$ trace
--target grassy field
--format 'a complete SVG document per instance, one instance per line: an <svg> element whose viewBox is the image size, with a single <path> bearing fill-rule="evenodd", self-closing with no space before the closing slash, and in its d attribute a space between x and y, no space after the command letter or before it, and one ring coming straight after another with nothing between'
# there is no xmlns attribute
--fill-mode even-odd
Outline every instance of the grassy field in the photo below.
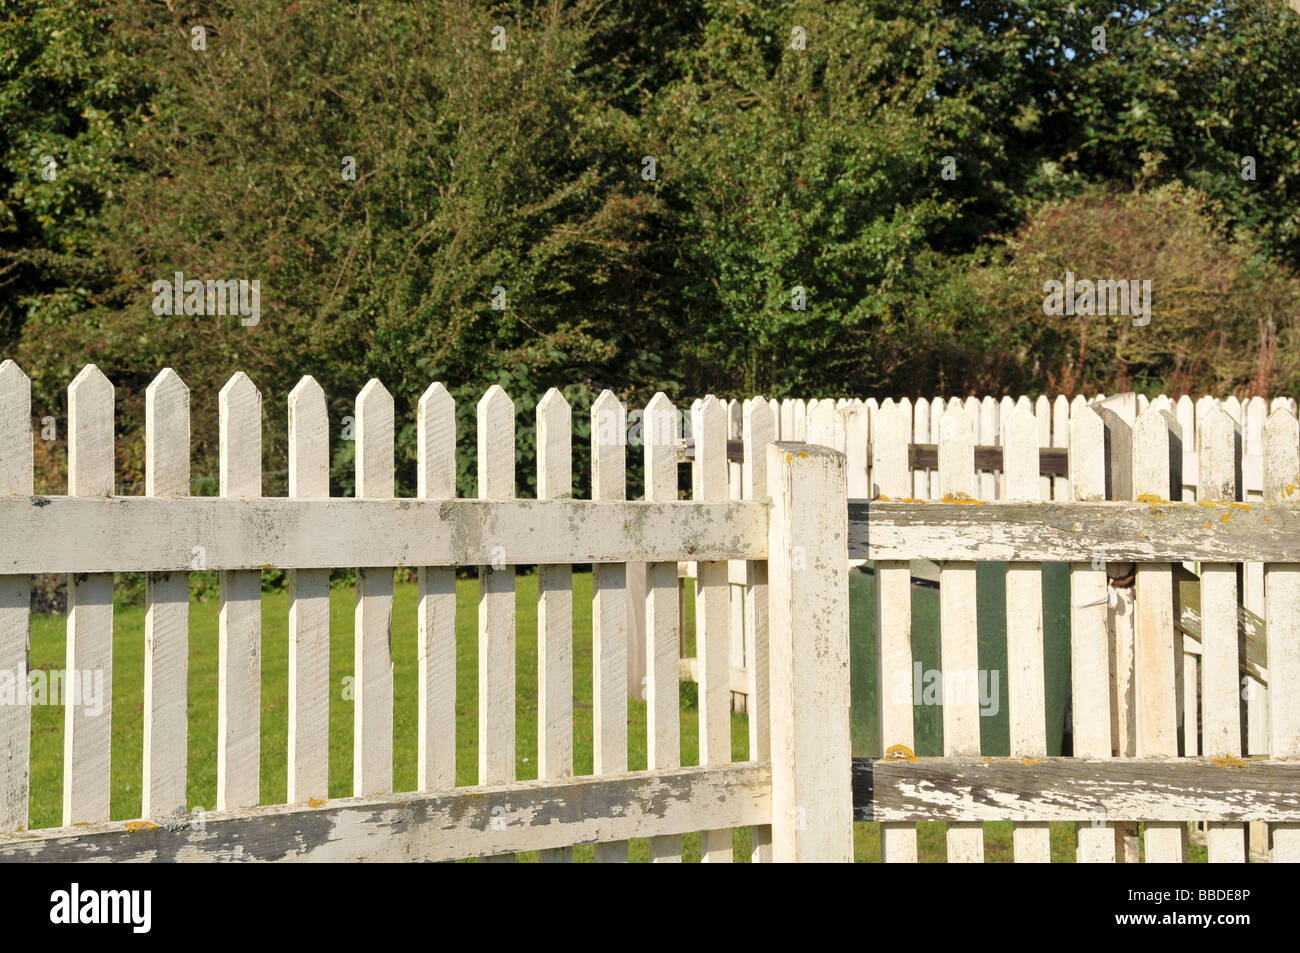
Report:
<svg viewBox="0 0 1300 953"><path fill-rule="evenodd" d="M114 620L113 736L111 817L118 820L140 816L141 792L144 609L119 606ZM189 735L188 803L191 809L215 807L218 602L213 598L190 606ZM288 596L281 591L263 597L261 801L269 805L286 799ZM394 686L394 784L397 791L415 790L416 782L416 586L399 583L395 588L393 624ZM353 666L353 595L349 588L336 588L331 598L330 797L351 795L353 706L346 688ZM477 781L477 581L458 580L457 784L472 785ZM537 702L536 655L536 576L519 576L517 588L517 777L536 778ZM58 704L33 707L31 827L57 826L61 821L63 708ZM575 772L592 772L591 574L574 573L574 708ZM853 590L855 750L872 744L875 720L870 706L874 588L868 577L854 573ZM31 669L60 669L64 666L65 624L62 616L33 616L31 638ZM937 646L932 593L918 592L916 599L917 657L928 667L937 664ZM693 683L681 687L681 755L685 766L698 762L698 710ZM628 699L629 765L634 770L646 767L646 722L644 702ZM917 707L919 754L939 754L939 708ZM1011 824L986 824L986 856L989 861L1011 860ZM918 824L922 860L944 860L944 824ZM855 851L858 861L879 861L878 825L860 822L855 828ZM1052 828L1053 858L1062 861L1073 860L1073 825L1063 824ZM746 717L732 714L732 755L737 761L748 757ZM735 831L736 860L748 859L749 830ZM699 835L687 835L683 841L686 860L699 860ZM692 599L687 589L687 648L693 655ZM631 844L632 860L648 859L645 841ZM591 859L590 847L575 850L576 859Z"/></svg>

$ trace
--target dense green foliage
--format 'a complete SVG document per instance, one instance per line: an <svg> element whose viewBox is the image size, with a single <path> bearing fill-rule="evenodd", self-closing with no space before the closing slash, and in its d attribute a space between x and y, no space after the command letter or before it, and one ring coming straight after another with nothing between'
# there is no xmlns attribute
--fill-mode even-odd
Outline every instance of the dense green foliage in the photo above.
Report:
<svg viewBox="0 0 1300 953"><path fill-rule="evenodd" d="M1099 390L1300 392L1300 353L1293 345L1300 301L1300 18L1282 2L1057 4L1048 0L943 0L936 6L874 0L581 0L571 3L370 0L172 2L0 0L0 338L33 379L36 415L65 419L63 388L84 362L97 362L118 388L120 479L141 480L143 390L160 367L174 366L194 391L195 477L216 476L216 392L234 370L245 369L265 394L267 493L284 492L285 395L303 373L315 375L331 398L336 491L349 493L352 445L343 430L355 393L373 376L393 391L399 417L399 493L414 487L414 403L431 380L444 380L457 398L461 440L472 448L474 405L488 383L502 383L518 409L520 493L532 489L532 408L548 386L561 387L575 408L575 449L585 446L587 405L606 386L635 405L660 388L682 403L704 392L812 396ZM1068 319L1043 315L1043 283L1065 273L1154 281L1153 323L1135 328L1122 316ZM248 328L236 317L154 315L150 285L179 271L188 277L259 279L262 320ZM38 442L42 487L56 489L64 466L63 441ZM462 455L461 492L475 492L469 452ZM194 26L206 29L206 50L191 46Z"/></svg>

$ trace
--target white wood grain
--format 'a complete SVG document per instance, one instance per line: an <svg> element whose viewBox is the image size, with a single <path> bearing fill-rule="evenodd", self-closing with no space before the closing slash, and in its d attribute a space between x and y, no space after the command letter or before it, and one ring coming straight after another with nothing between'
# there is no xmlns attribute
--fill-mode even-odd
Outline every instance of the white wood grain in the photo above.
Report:
<svg viewBox="0 0 1300 953"><path fill-rule="evenodd" d="M1109 587L1106 572L1089 561L1071 563L1071 680L1073 727L1073 754L1080 757L1109 757L1112 753L1111 686L1110 667L1111 641L1107 621ZM1084 405L1069 421L1070 483L1072 497L1079 501L1101 501L1106 495L1105 427L1100 415ZM1114 827L1099 816L1076 828L1076 861L1106 863L1116 861L1116 836Z"/></svg>
<svg viewBox="0 0 1300 953"><path fill-rule="evenodd" d="M354 725L353 796L385 793L392 790L393 674L391 643L393 594L393 569L385 567L358 567L356 578L354 645ZM394 495L394 402L380 381L371 379L356 398L356 495L362 499L391 499Z"/></svg>
<svg viewBox="0 0 1300 953"><path fill-rule="evenodd" d="M771 818L772 769L768 764L743 763L718 767L690 767L655 773L638 772L601 778L575 778L563 782L529 781L461 789L454 792L408 793L333 800L321 805L281 805L201 814L202 824L168 827L119 821L76 828L47 829L33 834L0 835L0 860L134 862L435 862L482 854L513 856L515 852L638 837L675 836L710 825L748 826Z"/></svg>
<svg viewBox="0 0 1300 953"><path fill-rule="evenodd" d="M328 797L330 656L329 599L329 571L320 569L292 570L289 575L288 802L299 803ZM288 441L289 497L319 499L329 498L329 425L325 393L313 377L305 376L288 395Z"/></svg>
<svg viewBox="0 0 1300 953"><path fill-rule="evenodd" d="M64 824L103 822L109 818L110 798L113 589L112 573L69 577L66 664L65 679L84 687L80 700L75 694L65 706L63 812ZM114 488L114 388L94 364L86 366L69 385L69 496L111 496ZM102 685L103 706L94 706L84 688Z"/></svg>
<svg viewBox="0 0 1300 953"><path fill-rule="evenodd" d="M680 713L678 663L680 618L679 611L677 565L676 560L646 563L646 661L647 763L650 770L677 768L680 764ZM676 442L677 410L664 393L658 392L646 406L643 421L645 500L654 503L676 501L678 496ZM666 835L653 838L649 845L652 862L681 862L681 836ZM783 406L783 415L787 406L794 407L788 400Z"/></svg>
<svg viewBox="0 0 1300 953"><path fill-rule="evenodd" d="M1177 684L1181 667L1181 639L1176 639L1173 621L1173 584L1170 563L1151 562L1138 565L1135 598L1135 649L1136 749L1138 757L1177 756ZM1133 491L1136 498L1170 499L1174 478L1170 463L1175 453L1181 458L1181 447L1176 433L1177 423L1173 417L1153 408L1136 419L1133 431ZM1148 823L1145 832L1145 855L1147 862L1183 862L1186 857L1187 824L1171 823Z"/></svg>
<svg viewBox="0 0 1300 953"><path fill-rule="evenodd" d="M844 455L820 447L778 442L768 447L767 469L773 505L770 550L770 642L773 860L778 861L852 862L853 856L851 773L847 552L845 536L846 480Z"/></svg>
<svg viewBox="0 0 1300 953"><path fill-rule="evenodd" d="M30 737L30 707L25 703L28 680L28 651L30 600L30 577L26 574L0 575L0 671L12 679L9 687L14 693L13 704L0 704L0 832L23 830L28 824ZM33 444L30 381L16 363L6 359L0 366L0 495L29 496L34 489Z"/></svg>
<svg viewBox="0 0 1300 953"><path fill-rule="evenodd" d="M221 604L219 619L217 785L217 810L255 806L260 800L261 611L260 571L223 571L220 576ZM219 393L220 471L220 496L245 500L261 497L261 421L262 405L260 392L243 372L237 372Z"/></svg>
<svg viewBox="0 0 1300 953"><path fill-rule="evenodd" d="M1070 433L1070 402L1062 395L1058 395L1052 403L1051 424L1051 447L1068 449ZM1056 500L1067 500L1071 499L1069 478L1069 474L1051 478L1052 498Z"/></svg>
<svg viewBox="0 0 1300 953"><path fill-rule="evenodd" d="M418 571L418 727L417 784L420 791L445 790L456 786L456 590L454 569L421 566ZM417 496L422 499L450 500L456 497L456 436L455 401L442 383L435 382L428 387L417 404Z"/></svg>
<svg viewBox="0 0 1300 953"><path fill-rule="evenodd" d="M1242 750L1240 687L1238 677L1239 636L1237 614L1237 572L1235 564L1206 562L1201 565L1201 593L1203 744L1207 757L1241 756ZM1241 454L1241 434L1239 425L1221 409L1215 409L1202 420L1198 435L1198 499L1202 501L1236 501L1238 497L1237 473ZM1246 841L1242 825L1209 824L1207 831L1207 848L1210 862L1246 862ZM1185 694L1194 694L1195 686L1184 686ZM1195 728L1185 725L1185 731Z"/></svg>
<svg viewBox="0 0 1300 953"><path fill-rule="evenodd" d="M696 652L699 664L700 765L726 764L732 759L730 729L729 601L726 563L700 560L696 585ZM694 411L693 431L696 439L695 500L722 500L727 498L726 443L726 406L711 396ZM732 834L730 830L703 831L702 858L705 862L730 862L732 858Z"/></svg>
<svg viewBox="0 0 1300 953"><path fill-rule="evenodd" d="M912 429L910 440L916 443L931 443L930 422L930 409L927 401L920 397L912 407ZM923 468L917 468L911 472L912 485L909 493L898 494L896 484L894 493L885 494L898 499L907 496L917 499L930 499L930 478L929 471ZM902 443L907 444L909 438L905 436ZM856 495L850 492L851 499ZM897 439L896 435L890 439Z"/></svg>
<svg viewBox="0 0 1300 953"><path fill-rule="evenodd" d="M1047 756L1041 562L1008 563L1006 577L1008 694L1011 756L1027 759ZM1037 413L1031 411L1028 403L1021 404L1003 424L1004 474L1007 498L1031 500L1040 498L1044 488L1039 472L1039 448L1042 442L1047 406L1045 399L1038 403ZM1046 824L1017 825L1013 831L1013 849L1015 862L1047 863L1051 861L1049 832Z"/></svg>
<svg viewBox="0 0 1300 953"><path fill-rule="evenodd" d="M622 564L604 564L593 567L592 633L593 637L593 765L596 776L627 771L627 696L626 692L627 612L626 566ZM592 499L601 501L622 500L626 498L626 417L623 405L610 390L602 391L591 410ZM597 862L627 862L627 842L599 844L594 854ZM701 452L701 438L697 431L696 442L697 468Z"/></svg>
<svg viewBox="0 0 1300 953"><path fill-rule="evenodd" d="M148 818L185 813L187 765L188 573L147 574L146 580L145 652L144 657L142 815ZM189 389L171 368L164 369L147 388L145 405L146 496L186 497L190 492L190 440Z"/></svg>
<svg viewBox="0 0 1300 953"><path fill-rule="evenodd" d="M1300 758L1300 563L1272 563L1265 566L1266 625L1269 678L1272 688L1269 694L1269 747L1272 758ZM1300 496L1300 427L1292 410L1284 406L1273 410L1263 428L1264 496L1265 501L1294 504ZM1300 862L1300 823L1273 824L1271 859L1276 862Z"/></svg>
<svg viewBox="0 0 1300 953"><path fill-rule="evenodd" d="M749 734L749 761L769 761L771 756L770 738L769 605L768 565L766 561L753 560L746 563L747 575L745 605L746 609L745 626L749 636L746 669L748 680L747 715ZM744 447L743 498L756 501L769 499L767 480L767 449L776 439L776 423L774 411L763 398L759 397L749 402L743 411L742 438ZM858 477L865 484L866 414L860 407L852 407L849 416L850 446L860 446ZM751 833L751 862L764 863L773 861L771 824L753 826ZM856 471L850 466L850 480Z"/></svg>
<svg viewBox="0 0 1300 953"><path fill-rule="evenodd" d="M876 698L880 730L881 756L898 744L914 750L913 679L911 633L911 565L906 561L877 561L875 565L876 583ZM908 458L909 424L904 408L886 398L875 417L872 471L877 495L899 499L916 485L909 486ZM918 858L917 835L914 824L881 824L882 858L886 863L916 863Z"/></svg>
<svg viewBox="0 0 1300 953"><path fill-rule="evenodd" d="M950 561L942 564L940 575L940 637L941 677L944 688L943 721L945 755L977 755L980 751L979 709L977 692L969 691L979 677L976 601L976 568L974 563ZM943 499L975 499L974 431L969 405L966 409L950 408L941 420L938 444L939 481ZM980 824L954 823L947 826L948 862L983 862L983 830Z"/></svg>

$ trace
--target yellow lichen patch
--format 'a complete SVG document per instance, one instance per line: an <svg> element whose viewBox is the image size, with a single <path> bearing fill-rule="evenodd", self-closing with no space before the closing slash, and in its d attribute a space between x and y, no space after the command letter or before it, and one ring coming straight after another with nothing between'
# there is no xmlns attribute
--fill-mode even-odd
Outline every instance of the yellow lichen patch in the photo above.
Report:
<svg viewBox="0 0 1300 953"><path fill-rule="evenodd" d="M800 458L807 458L808 456L807 452L803 451L799 451L799 454L798 454Z"/></svg>
<svg viewBox="0 0 1300 953"><path fill-rule="evenodd" d="M908 503L926 503L930 502L929 500L913 498L909 498L905 497L900 499L899 502Z"/></svg>
<svg viewBox="0 0 1300 953"><path fill-rule="evenodd" d="M1248 510L1252 508L1250 504L1246 503L1236 502L1229 502L1227 505L1233 508L1238 509L1244 509Z"/></svg>
<svg viewBox="0 0 1300 953"><path fill-rule="evenodd" d="M325 805L326 801L322 799L316 798L312 798L307 802L309 807L320 807Z"/></svg>
<svg viewBox="0 0 1300 953"><path fill-rule="evenodd" d="M888 747L882 760L889 761L902 761L915 762L919 760L908 746L899 744Z"/></svg>
<svg viewBox="0 0 1300 953"><path fill-rule="evenodd" d="M1226 525L1230 520L1232 518L1233 514L1226 512L1221 515L1221 522Z"/></svg>
<svg viewBox="0 0 1300 953"><path fill-rule="evenodd" d="M786 461L787 463L792 462L793 458L792 454L787 453L786 457Z"/></svg>
<svg viewBox="0 0 1300 953"><path fill-rule="evenodd" d="M1214 758L1210 762L1219 767L1227 767L1231 768L1242 767L1246 765L1246 761L1231 755L1227 755Z"/></svg>
<svg viewBox="0 0 1300 953"><path fill-rule="evenodd" d="M1041 763L1043 763L1043 759L1027 758L1021 758L1019 760L1021 764L1026 766Z"/></svg>
<svg viewBox="0 0 1300 953"><path fill-rule="evenodd" d="M1166 503L1171 501L1161 497L1157 494L1144 493L1138 495L1137 502L1154 503Z"/></svg>
<svg viewBox="0 0 1300 953"><path fill-rule="evenodd" d="M1211 529L1212 528L1212 524L1208 522L1204 522L1206 523L1203 523L1203 527L1207 529Z"/></svg>
<svg viewBox="0 0 1300 953"><path fill-rule="evenodd" d="M882 494L878 494L877 496L873 497L873 501L888 502L892 502L891 498L886 495Z"/></svg>
<svg viewBox="0 0 1300 953"><path fill-rule="evenodd" d="M1283 489L1282 494L1285 498L1293 495L1298 491L1300 491L1300 486L1293 484L1288 484Z"/></svg>
<svg viewBox="0 0 1300 953"><path fill-rule="evenodd" d="M127 831L133 833L158 829L158 825L148 821L141 820L137 821L127 822L125 826Z"/></svg>
<svg viewBox="0 0 1300 953"><path fill-rule="evenodd" d="M971 497L964 493L950 494L943 495L941 502L953 504L966 504L983 505L981 501Z"/></svg>
<svg viewBox="0 0 1300 953"><path fill-rule="evenodd" d="M1197 504L1201 506L1206 507L1212 508L1220 504L1216 501L1207 499L1197 501Z"/></svg>

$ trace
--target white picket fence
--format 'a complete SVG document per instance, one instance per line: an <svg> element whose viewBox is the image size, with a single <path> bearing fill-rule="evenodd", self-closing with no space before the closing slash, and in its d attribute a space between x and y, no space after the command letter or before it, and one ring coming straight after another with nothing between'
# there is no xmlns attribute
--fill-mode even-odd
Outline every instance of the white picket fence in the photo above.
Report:
<svg viewBox="0 0 1300 953"><path fill-rule="evenodd" d="M676 411L661 393L646 407L645 500L626 501L624 406L608 391L592 406L592 501L572 498L571 408L554 389L537 406L538 500L516 500L515 411L509 396L494 385L477 406L478 498L455 499L455 404L442 384L431 385L418 402L418 490L415 498L394 499L394 403L374 379L356 397L356 499L329 498L329 430L322 388L308 376L289 393L288 498L262 496L262 397L248 376L236 374L220 392L220 497L189 497L190 391L174 372L165 369L146 391L146 495L114 496L114 388L97 368L88 365L69 386L69 480L67 496L34 497L30 381L8 360L0 369L0 673L26 687L30 573L69 573L67 670L101 672L112 699L113 571L147 572L141 818L110 819L111 703L99 714L73 702L65 707L62 827L28 831L31 717L23 692L0 709L0 860L435 860L539 850L544 861L570 860L572 845L595 844L597 861L626 860L630 838L648 838L655 861L681 860L681 834L700 830L706 861L731 860L733 828L750 826L754 860L849 860L852 855L844 470L834 451L774 445L775 415L758 401L745 419L746 489L741 500L728 499L725 405L709 399L694 409L695 498L678 500ZM221 571L216 812L186 814L188 605L187 576L191 568ZM261 569L289 568L288 805L260 804ZM357 567L352 798L328 800L329 572L331 567ZM456 566L479 566L477 787L455 788ZM517 782L515 566L539 564L537 781ZM574 777L571 564L593 562L594 776ZM733 761L728 698L729 560L745 560L756 664L750 667L750 761ZM699 765L681 766L678 678L678 561L698 560ZM636 612L644 615L649 770L628 772L627 563L645 563L647 583ZM418 698L394 698L391 642L394 567L418 568ZM418 790L393 792L393 723L396 704L418 711ZM794 570L790 553L822 568L817 574ZM783 675L769 688L764 657Z"/></svg>

